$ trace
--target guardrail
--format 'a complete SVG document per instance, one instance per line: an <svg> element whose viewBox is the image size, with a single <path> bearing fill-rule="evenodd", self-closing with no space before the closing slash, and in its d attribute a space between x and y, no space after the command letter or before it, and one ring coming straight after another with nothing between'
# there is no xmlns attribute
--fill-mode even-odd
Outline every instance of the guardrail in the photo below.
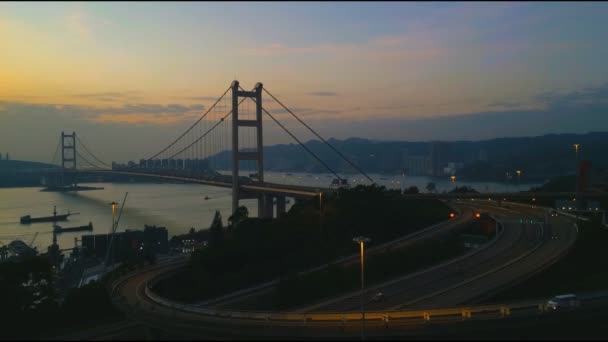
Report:
<svg viewBox="0 0 608 342"><path fill-rule="evenodd" d="M271 321L277 323L283 322L322 321L334 322L339 321L343 322L363 319L362 314L357 312L300 313L294 312L273 312L239 311L194 307L188 304L180 304L159 296L150 289L150 284L162 275L158 275L146 283L144 289L145 296L152 301L154 305L158 305L185 312L194 313L210 317L236 319L253 322L258 321ZM465 320L481 313L499 313L502 318L510 315L512 310L536 308L540 312L547 311L546 300L532 300L523 302L507 304L499 304L455 307L451 308L420 310L403 310L399 311L391 310L365 312L365 320L377 320L402 319L415 318L430 321L433 317L454 316L460 316ZM608 297L608 291L593 296L587 299L580 299L584 301ZM497 232L495 239L505 230L501 227L500 232ZM154 268L168 267L168 263Z"/></svg>
<svg viewBox="0 0 608 342"><path fill-rule="evenodd" d="M175 303L157 295L146 286L145 291L145 295L155 303L176 310L187 312L200 314L206 316L218 318L225 318L258 321L290 322L315 321L334 321L343 322L356 320L357 321L362 320L362 314L358 312L312 313L272 312L238 311L231 311L219 309L201 308L197 308ZM544 301L530 301L508 305L491 305L458 307L439 309L396 311L374 311L365 313L365 320L380 320L420 318L426 321L430 321L432 317L451 316L460 316L464 318L471 318L473 314L484 313L499 313L503 316L508 316L511 310L531 308L537 308L541 311L544 311Z"/></svg>

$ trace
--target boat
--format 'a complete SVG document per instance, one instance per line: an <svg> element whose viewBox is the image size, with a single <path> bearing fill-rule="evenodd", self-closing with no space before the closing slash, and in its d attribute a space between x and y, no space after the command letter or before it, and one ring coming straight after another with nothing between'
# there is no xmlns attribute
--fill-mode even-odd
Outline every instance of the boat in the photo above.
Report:
<svg viewBox="0 0 608 342"><path fill-rule="evenodd" d="M64 228L60 226L55 224L53 226L55 234L56 233L70 232L85 231L92 231L93 229L92 222L88 222L90 223L88 225L73 227Z"/></svg>
<svg viewBox="0 0 608 342"><path fill-rule="evenodd" d="M41 222L49 222L66 221L69 216L73 215L77 215L79 213L70 213L68 212L67 214L57 215L56 208L57 207L54 207L53 215L54 216L33 218L29 215L22 216L20 219L21 224L25 224Z"/></svg>
<svg viewBox="0 0 608 342"><path fill-rule="evenodd" d="M204 199L204 200L208 200L211 198L209 196L205 196Z"/></svg>

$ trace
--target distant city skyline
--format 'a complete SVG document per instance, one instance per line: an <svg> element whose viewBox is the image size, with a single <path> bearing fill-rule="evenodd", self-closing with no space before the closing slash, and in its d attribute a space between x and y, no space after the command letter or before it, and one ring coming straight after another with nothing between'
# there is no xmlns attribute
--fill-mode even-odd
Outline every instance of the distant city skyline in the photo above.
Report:
<svg viewBox="0 0 608 342"><path fill-rule="evenodd" d="M551 3L458 3L388 2L338 3L28 3L0 2L0 32L3 38L0 59L0 151L18 159L50 162L60 131L76 131L106 161L138 160L166 145L202 114L236 77L246 89L260 81L325 137L420 141L435 140L479 140L497 137L534 136L552 133L582 133L608 130L608 46L603 42L608 34L608 3ZM293 142L270 121L265 126L265 145ZM296 129L303 141L315 138ZM266 107L277 110L276 104L265 102Z"/></svg>

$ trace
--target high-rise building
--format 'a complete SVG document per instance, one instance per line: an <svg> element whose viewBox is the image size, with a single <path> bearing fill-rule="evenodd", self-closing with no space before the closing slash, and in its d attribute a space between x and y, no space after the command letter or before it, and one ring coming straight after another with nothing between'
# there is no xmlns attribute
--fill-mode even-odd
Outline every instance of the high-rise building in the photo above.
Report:
<svg viewBox="0 0 608 342"><path fill-rule="evenodd" d="M488 160L487 155L487 153L485 149L480 149L479 151L479 155L478 160L481 161L486 161Z"/></svg>
<svg viewBox="0 0 608 342"><path fill-rule="evenodd" d="M406 175L417 176L427 176L431 174L431 163L429 157L419 156L411 156L407 158L406 171Z"/></svg>
<svg viewBox="0 0 608 342"><path fill-rule="evenodd" d="M433 176L442 176L444 173L444 167L446 166L449 155L449 150L447 142L438 141L434 141L430 143L430 152L431 174Z"/></svg>

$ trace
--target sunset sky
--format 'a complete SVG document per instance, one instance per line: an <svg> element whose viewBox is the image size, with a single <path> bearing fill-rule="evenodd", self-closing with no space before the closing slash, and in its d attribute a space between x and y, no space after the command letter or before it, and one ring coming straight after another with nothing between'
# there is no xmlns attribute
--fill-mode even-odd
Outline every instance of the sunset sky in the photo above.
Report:
<svg viewBox="0 0 608 342"><path fill-rule="evenodd" d="M246 3L168 3L158 2L106 3L2 2L0 6L0 153L10 152L16 159L50 161L60 132L76 130L106 160L138 159L163 147L194 121L221 95L235 78L247 89L259 81L327 138L361 137L382 140L479 139L552 133L579 133L608 130L608 3L578 2L538 3L428 3L424 2ZM264 138L266 144L292 142L268 122ZM314 138L302 133L302 140Z"/></svg>

